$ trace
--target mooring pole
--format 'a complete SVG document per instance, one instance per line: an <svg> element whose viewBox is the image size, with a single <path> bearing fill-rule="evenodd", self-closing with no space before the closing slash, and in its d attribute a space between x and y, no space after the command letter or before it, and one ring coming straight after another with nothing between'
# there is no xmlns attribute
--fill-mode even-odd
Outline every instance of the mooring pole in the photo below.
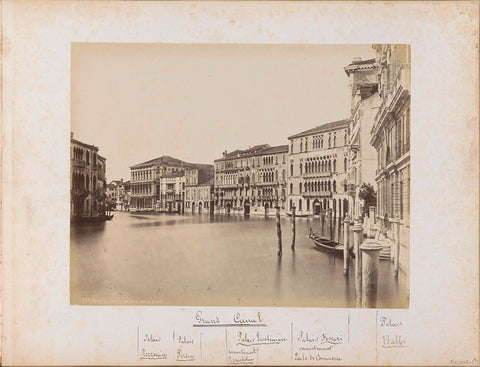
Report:
<svg viewBox="0 0 480 367"><path fill-rule="evenodd" d="M377 302L378 278L379 254L382 246L374 240L367 240L360 248L362 255L362 308L376 308Z"/></svg>
<svg viewBox="0 0 480 367"><path fill-rule="evenodd" d="M332 241L334 240L333 237L332 219L333 213L332 209L329 209L329 228L330 240Z"/></svg>
<svg viewBox="0 0 480 367"><path fill-rule="evenodd" d="M356 221L353 227L354 235L355 260L355 287L356 303L356 307L359 308L362 306L362 267L360 246L362 241L362 236L363 228L360 222Z"/></svg>
<svg viewBox="0 0 480 367"><path fill-rule="evenodd" d="M294 204L292 207L291 213L292 219L292 243L291 247L293 251L295 247L295 232L296 234L295 225L295 211L296 209Z"/></svg>
<svg viewBox="0 0 480 367"><path fill-rule="evenodd" d="M349 240L349 225L350 221L348 217L345 217L344 222L344 249L344 254L343 252L344 258L344 275L348 275L348 260Z"/></svg>
<svg viewBox="0 0 480 367"><path fill-rule="evenodd" d="M280 208L277 204L276 209L276 220L277 234L278 250L277 254L278 256L282 256L282 238L281 231L280 212Z"/></svg>

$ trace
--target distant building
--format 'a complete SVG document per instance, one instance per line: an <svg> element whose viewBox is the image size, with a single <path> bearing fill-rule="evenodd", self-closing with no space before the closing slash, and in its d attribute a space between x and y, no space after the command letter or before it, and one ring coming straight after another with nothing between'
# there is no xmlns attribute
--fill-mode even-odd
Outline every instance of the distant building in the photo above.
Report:
<svg viewBox="0 0 480 367"><path fill-rule="evenodd" d="M101 216L105 214L106 182L105 183L106 159L98 154L98 147L81 142L73 138L73 132L71 138L71 219L88 218Z"/></svg>
<svg viewBox="0 0 480 367"><path fill-rule="evenodd" d="M173 213L171 212L183 213L184 209L185 176L185 170L181 170L177 172L167 173L159 177L159 196L157 201L156 210L158 212L164 212Z"/></svg>
<svg viewBox="0 0 480 367"><path fill-rule="evenodd" d="M203 179L204 172L210 171L210 178L213 170L212 165L190 163L168 156L164 156L135 165L130 167L131 171L129 210L132 211L143 211L172 212L183 213L185 206L185 194L186 172L193 170L197 170L200 174L200 179Z"/></svg>
<svg viewBox="0 0 480 367"><path fill-rule="evenodd" d="M215 169L214 192L215 210L219 213L260 214L274 214L274 210L269 210L278 205L284 210L286 202L286 156L288 152L288 145L270 147L267 143L243 150L236 150L230 153L224 152L223 157L214 161Z"/></svg>
<svg viewBox="0 0 480 367"><path fill-rule="evenodd" d="M164 175L183 171L185 162L168 156L163 156L130 167L131 172L130 187L130 202L129 211L153 211L160 197L159 178Z"/></svg>
<svg viewBox="0 0 480 367"><path fill-rule="evenodd" d="M125 181L124 184L124 190L125 194L124 201L124 210L128 211L129 209L131 198L131 192L130 181Z"/></svg>
<svg viewBox="0 0 480 367"><path fill-rule="evenodd" d="M364 208L364 202L360 197L360 189L363 184L369 184L375 187L375 175L377 167L377 154L375 149L370 143L371 136L370 132L374 124L375 117L381 104L381 100L378 92L377 65L375 59L363 60L356 58L347 66L344 69L349 78L349 82L351 90L351 118L349 128L349 139L348 144L350 148L347 159L347 185L350 196L349 215L354 218L360 217L369 208Z"/></svg>
<svg viewBox="0 0 480 367"><path fill-rule="evenodd" d="M378 65L377 75L379 84L379 93L381 100L381 105L375 117L374 125L371 131L371 144L375 147L377 154L377 167L375 179L377 186L377 198L378 218L382 223L385 218L389 220L399 220L400 226L400 241L401 245L399 263L401 268L408 269L409 265L410 195L410 61L410 47L406 45L394 45L381 44L372 46L376 51L376 61ZM389 230L387 235L391 238L392 234Z"/></svg>
<svg viewBox="0 0 480 367"><path fill-rule="evenodd" d="M214 175L213 166L209 165L199 169L187 169L185 172L185 211L193 213L214 213L213 188L213 179Z"/></svg>
<svg viewBox="0 0 480 367"><path fill-rule="evenodd" d="M111 183L107 184L106 189L106 202L105 202L107 211L108 210L114 210L116 209L115 205L116 199L116 186L113 180Z"/></svg>
<svg viewBox="0 0 480 367"><path fill-rule="evenodd" d="M288 209L295 205L297 214L319 215L322 210L332 209L335 217L343 217L348 211L347 163L349 154L348 137L349 120L340 120L333 122L327 123L299 133L289 137L290 151L288 157Z"/></svg>
<svg viewBox="0 0 480 367"><path fill-rule="evenodd" d="M128 206L128 201L127 194L125 190L125 185L122 178L121 180L114 180L110 182L107 186L107 198L108 202L111 206L111 208L120 211L127 210Z"/></svg>

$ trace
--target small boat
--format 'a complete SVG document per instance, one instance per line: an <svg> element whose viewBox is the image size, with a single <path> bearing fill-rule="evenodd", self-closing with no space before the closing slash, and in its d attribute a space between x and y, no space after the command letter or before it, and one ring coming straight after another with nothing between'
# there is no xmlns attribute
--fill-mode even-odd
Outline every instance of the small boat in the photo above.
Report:
<svg viewBox="0 0 480 367"><path fill-rule="evenodd" d="M316 245L317 249L325 251L335 255L342 256L343 256L344 245L343 244L339 244L335 242L319 236L310 228L310 232L308 236L314 243ZM351 255L351 251L349 251L350 253Z"/></svg>
<svg viewBox="0 0 480 367"><path fill-rule="evenodd" d="M309 217L309 214L295 214L295 217L302 218ZM293 215L289 212L286 212L286 215L290 217Z"/></svg>

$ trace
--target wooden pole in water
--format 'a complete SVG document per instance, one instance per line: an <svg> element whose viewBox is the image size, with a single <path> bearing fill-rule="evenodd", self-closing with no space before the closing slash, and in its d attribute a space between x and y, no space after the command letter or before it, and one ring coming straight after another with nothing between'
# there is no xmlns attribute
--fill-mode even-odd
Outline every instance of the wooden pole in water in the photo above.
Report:
<svg viewBox="0 0 480 367"><path fill-rule="evenodd" d="M363 228L360 222L356 221L353 228L354 234L355 258L355 285L356 305L357 309L362 307L362 267L360 246L362 241L362 236Z"/></svg>
<svg viewBox="0 0 480 367"><path fill-rule="evenodd" d="M277 255L280 256L282 256L282 238L281 231L280 212L280 208L277 204L276 209L276 222L277 232L278 250Z"/></svg>
<svg viewBox="0 0 480 367"><path fill-rule="evenodd" d="M332 222L332 218L333 212L332 214L332 209L329 209L329 228L330 236L330 240L333 241L333 233Z"/></svg>
<svg viewBox="0 0 480 367"><path fill-rule="evenodd" d="M348 275L348 259L349 239L349 225L350 221L348 217L345 217L344 222L344 254L343 252L344 258L344 275Z"/></svg>
<svg viewBox="0 0 480 367"><path fill-rule="evenodd" d="M324 234L324 223L325 211L322 209L320 216L321 222L321 236L325 235Z"/></svg>
<svg viewBox="0 0 480 367"><path fill-rule="evenodd" d="M292 207L291 215L292 215L292 243L291 247L293 251L295 247L295 212L296 209L294 204Z"/></svg>

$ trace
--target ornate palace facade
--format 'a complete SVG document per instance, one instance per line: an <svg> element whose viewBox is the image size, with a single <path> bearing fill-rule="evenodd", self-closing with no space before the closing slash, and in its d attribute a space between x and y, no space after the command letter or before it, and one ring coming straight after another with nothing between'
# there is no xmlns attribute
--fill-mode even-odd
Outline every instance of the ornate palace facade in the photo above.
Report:
<svg viewBox="0 0 480 367"><path fill-rule="evenodd" d="M302 132L289 137L290 152L288 158L288 209L295 205L297 214L319 215L322 210L332 209L336 217L342 217L348 209L347 164L349 151L348 144L348 134L349 120L341 120L324 124Z"/></svg>
<svg viewBox="0 0 480 367"><path fill-rule="evenodd" d="M377 186L377 206L379 219L389 218L389 222L399 220L400 230L400 266L408 270L409 258L410 170L410 47L406 45L374 45L377 55L378 71L379 93L381 100L381 105L375 117L374 125L371 131L371 144L375 147L377 154L377 167L375 179ZM388 234L391 238L393 235L389 230Z"/></svg>
<svg viewBox="0 0 480 367"><path fill-rule="evenodd" d="M71 219L75 219L97 217L105 214L106 182L105 183L106 159L98 154L98 147L81 142L73 138L72 132L71 140Z"/></svg>
<svg viewBox="0 0 480 367"><path fill-rule="evenodd" d="M277 205L284 210L286 203L286 163L289 146L285 145L270 147L267 143L243 150L236 150L230 153L224 152L223 157L214 161L215 169L215 209L217 213L263 214L267 215L275 212L271 209Z"/></svg>

